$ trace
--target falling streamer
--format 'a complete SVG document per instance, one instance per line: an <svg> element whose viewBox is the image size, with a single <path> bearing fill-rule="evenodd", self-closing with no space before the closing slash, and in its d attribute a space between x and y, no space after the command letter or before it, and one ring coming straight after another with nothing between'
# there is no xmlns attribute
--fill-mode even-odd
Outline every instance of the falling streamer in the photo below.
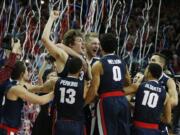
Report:
<svg viewBox="0 0 180 135"><path fill-rule="evenodd" d="M5 1L7 0L4 0L3 5L0 16L0 20L1 20L3 13L3 12L5 8Z"/></svg>
<svg viewBox="0 0 180 135"><path fill-rule="evenodd" d="M15 35L15 29L17 25L17 22L23 10L23 8L21 7L18 13L14 22L14 23L12 31L12 35Z"/></svg>
<svg viewBox="0 0 180 135"><path fill-rule="evenodd" d="M59 0L57 1L53 4L52 5L52 9L54 9L54 7L61 1Z"/></svg>
<svg viewBox="0 0 180 135"><path fill-rule="evenodd" d="M111 11L112 13L112 7L113 3L112 0L109 0L110 5L109 3L110 7L109 5L109 12L107 16L109 16L109 19L108 17L106 28L105 33L107 33L107 31L110 26L110 25L112 18ZM114 1L115 0L113 0L113 1ZM116 0L116 2L117 2L117 1Z"/></svg>
<svg viewBox="0 0 180 135"><path fill-rule="evenodd" d="M93 29L92 28L94 17L96 6L97 1L95 0L93 0L91 3L89 10L87 19L86 20L85 27L84 25L85 29L85 33L89 32Z"/></svg>
<svg viewBox="0 0 180 135"><path fill-rule="evenodd" d="M76 0L74 0L74 4L73 7L74 11L74 15L73 22L77 21L76 20Z"/></svg>
<svg viewBox="0 0 180 135"><path fill-rule="evenodd" d="M22 20L20 21L20 25L17 31L19 34L21 29L21 28L23 24L24 20L27 10L26 8L22 16Z"/></svg>
<svg viewBox="0 0 180 135"><path fill-rule="evenodd" d="M146 48L147 42L149 35L149 27L150 27L148 22L147 27L147 31L145 39L143 48L143 52L142 59L146 58L144 57L145 55Z"/></svg>
<svg viewBox="0 0 180 135"><path fill-rule="evenodd" d="M59 4L57 10L60 11L61 3L62 5L63 1L59 0Z"/></svg>
<svg viewBox="0 0 180 135"><path fill-rule="evenodd" d="M127 17L125 23L125 27L124 25L125 29L125 34L126 32L125 36L124 41L123 47L124 45L124 51L123 55L124 55L126 50L125 47L128 40L127 36L128 38L128 33L127 24L129 20L129 17L131 13L133 2L133 0L131 0L129 11L127 16L125 17ZM125 41L126 41L126 42L125 43Z"/></svg>
<svg viewBox="0 0 180 135"><path fill-rule="evenodd" d="M36 6L38 13L38 18L39 16L38 21L38 22L36 26L35 30L33 34L33 39L35 39L36 32L37 34L36 39L33 45L33 47L31 51L31 54L34 54L34 49L37 44L37 43L39 39L40 34L41 30L40 32L41 28L41 4L39 7L38 4L37 0L36 1ZM38 33L37 31L38 29Z"/></svg>
<svg viewBox="0 0 180 135"><path fill-rule="evenodd" d="M154 43L151 43L147 45L148 47L148 48L147 52L144 58L146 58L148 56L150 49L153 44Z"/></svg>
<svg viewBox="0 0 180 135"><path fill-rule="evenodd" d="M133 57L134 53L133 54L134 50L135 46L136 48L137 38L138 40L139 28L136 32L136 35L134 41L133 47L130 54L130 58L129 71L131 71L132 65L132 63L134 59L133 60L134 56Z"/></svg>
<svg viewBox="0 0 180 135"><path fill-rule="evenodd" d="M122 11L121 20L120 22L119 33L118 33L120 37L121 32L121 28L123 23L123 21L125 10L126 4L124 0L123 1L123 5L122 9L123 7ZM121 51L119 55L121 55L124 50L125 46L124 48L124 43L121 49Z"/></svg>
<svg viewBox="0 0 180 135"><path fill-rule="evenodd" d="M97 13L96 18L94 31L97 32L99 32L100 26L101 28L102 16L102 12L104 5L104 0L101 1L100 12L98 9L99 5L98 7L98 1L97 4ZM99 24L99 29L98 27ZM98 12L99 12L99 13L98 14ZM100 22L100 20L101 20L101 21Z"/></svg>
<svg viewBox="0 0 180 135"><path fill-rule="evenodd" d="M145 18L147 25L147 31L144 43L143 53L142 58L144 59L146 47L148 38L149 38L149 31L150 27L149 20L149 12L152 6L152 1L150 6L149 1L150 0L147 0L147 7L146 18Z"/></svg>
<svg viewBox="0 0 180 135"><path fill-rule="evenodd" d="M145 12L146 9L147 11L147 3L145 3L145 6L142 11L142 17L144 22L140 32L140 42L139 55L139 60L138 58L140 64L142 61L142 55L141 52L142 54L143 40L144 36L145 26L147 22L145 15L144 11Z"/></svg>
<svg viewBox="0 0 180 135"><path fill-rule="evenodd" d="M159 26L160 16L161 6L162 0L160 0L159 3L158 11L158 15L156 27L156 32L155 45L155 51L156 53L157 46L158 32L159 32L158 29L159 31Z"/></svg>
<svg viewBox="0 0 180 135"><path fill-rule="evenodd" d="M83 4L84 0L81 0L81 4L80 17L80 30L82 30L83 29L82 18L83 6L84 2Z"/></svg>
<svg viewBox="0 0 180 135"><path fill-rule="evenodd" d="M119 55L120 47L120 36L118 32L118 21L119 17L118 17L121 11L121 2L119 2L120 7L116 15L116 19L115 24L116 35L118 42L117 54ZM119 27L121 27L120 25Z"/></svg>
<svg viewBox="0 0 180 135"><path fill-rule="evenodd" d="M127 42L129 39L130 38L130 34L128 34L128 35L125 41L124 40L123 49L124 51L122 56L123 60L126 56L125 57L126 53L126 46Z"/></svg>
<svg viewBox="0 0 180 135"><path fill-rule="evenodd" d="M70 7L69 0L67 0L68 10L67 8L68 12L67 16L68 24L68 30L70 27L70 23L69 20L70 22L70 17L69 13L70 11Z"/></svg>
<svg viewBox="0 0 180 135"><path fill-rule="evenodd" d="M114 14L114 12L116 5L118 4L118 0L116 2L114 5L112 9L112 12L111 12L111 8L110 8L110 12L109 12L109 19L108 19L108 23L106 28L105 33L107 33L108 28L111 27L112 18ZM110 7L111 7L111 6Z"/></svg>
<svg viewBox="0 0 180 135"><path fill-rule="evenodd" d="M29 38L29 28L31 20L35 15L34 11L33 10L31 11L27 14L26 21L26 26L25 24L26 28L25 34L26 33L25 39L23 44L23 48L22 46L23 49L22 51L22 55L21 59L22 61L25 55L25 45ZM32 15L29 14L33 13L32 14ZM29 16L30 16L30 17L29 18Z"/></svg>
<svg viewBox="0 0 180 135"><path fill-rule="evenodd" d="M5 32L5 36L8 32L10 23L11 23L10 20L12 9L13 2L14 0L11 1L9 16L8 15L7 28Z"/></svg>

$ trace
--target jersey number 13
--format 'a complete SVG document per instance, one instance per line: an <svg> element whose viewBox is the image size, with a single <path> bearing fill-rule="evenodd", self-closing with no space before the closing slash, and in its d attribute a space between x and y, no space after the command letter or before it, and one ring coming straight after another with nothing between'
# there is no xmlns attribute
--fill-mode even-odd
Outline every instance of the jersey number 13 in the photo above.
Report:
<svg viewBox="0 0 180 135"><path fill-rule="evenodd" d="M62 88L60 88L60 93L61 91L60 96L60 103L74 104L75 103L75 99L76 91L75 90L70 88L66 90L64 87Z"/></svg>

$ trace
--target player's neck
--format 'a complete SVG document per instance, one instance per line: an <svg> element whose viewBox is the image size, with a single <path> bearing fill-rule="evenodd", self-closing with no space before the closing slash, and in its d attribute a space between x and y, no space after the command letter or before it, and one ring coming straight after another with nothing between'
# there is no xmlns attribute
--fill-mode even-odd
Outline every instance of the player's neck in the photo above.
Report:
<svg viewBox="0 0 180 135"><path fill-rule="evenodd" d="M149 76L147 80L149 81L156 80L158 80L156 78L152 77Z"/></svg>
<svg viewBox="0 0 180 135"><path fill-rule="evenodd" d="M79 78L79 73L74 74L70 74L69 72L68 77L77 78Z"/></svg>
<svg viewBox="0 0 180 135"><path fill-rule="evenodd" d="M87 52L87 58L89 62L93 57L93 54L92 56L90 52Z"/></svg>

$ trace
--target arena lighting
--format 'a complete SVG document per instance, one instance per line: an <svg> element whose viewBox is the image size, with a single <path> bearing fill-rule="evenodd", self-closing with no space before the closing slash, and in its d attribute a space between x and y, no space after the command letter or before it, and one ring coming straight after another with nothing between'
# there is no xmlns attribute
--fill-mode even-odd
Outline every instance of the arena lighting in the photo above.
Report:
<svg viewBox="0 0 180 135"><path fill-rule="evenodd" d="M44 0L41 0L41 4L44 4L45 3Z"/></svg>
<svg viewBox="0 0 180 135"><path fill-rule="evenodd" d="M175 74L174 77L175 79L180 80L180 74Z"/></svg>
<svg viewBox="0 0 180 135"><path fill-rule="evenodd" d="M30 62L27 58L25 61L25 63L29 63Z"/></svg>

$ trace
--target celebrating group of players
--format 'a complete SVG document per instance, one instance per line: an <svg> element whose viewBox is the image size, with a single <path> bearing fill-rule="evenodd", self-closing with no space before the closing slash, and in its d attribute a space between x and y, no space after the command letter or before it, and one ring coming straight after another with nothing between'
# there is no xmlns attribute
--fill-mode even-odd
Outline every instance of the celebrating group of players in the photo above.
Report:
<svg viewBox="0 0 180 135"><path fill-rule="evenodd" d="M11 78L0 83L1 93L0 127L0 135L16 135L21 124L21 111L25 101L37 104L43 105L32 130L32 135L49 135L53 134L58 135L129 135L157 135L161 134L168 135L167 125L171 122L171 109L178 104L178 99L175 82L162 71L165 66L167 61L165 56L160 53L153 54L143 74L137 74L135 81L131 82L131 78L126 64L115 52L118 46L116 37L111 33L104 34L99 37L97 33L88 33L85 35L78 30L72 29L66 32L61 43L56 44L50 39L51 29L54 22L59 16L59 12L52 11L43 33L42 37L42 41L49 54L54 58L51 69L45 69L47 62L43 64L39 72L39 78L43 81L38 85L34 86L27 83L28 73L27 68L23 61L17 61L13 67L8 66L13 70L10 72ZM135 96L135 104L131 111L128 99L130 99Z"/></svg>

